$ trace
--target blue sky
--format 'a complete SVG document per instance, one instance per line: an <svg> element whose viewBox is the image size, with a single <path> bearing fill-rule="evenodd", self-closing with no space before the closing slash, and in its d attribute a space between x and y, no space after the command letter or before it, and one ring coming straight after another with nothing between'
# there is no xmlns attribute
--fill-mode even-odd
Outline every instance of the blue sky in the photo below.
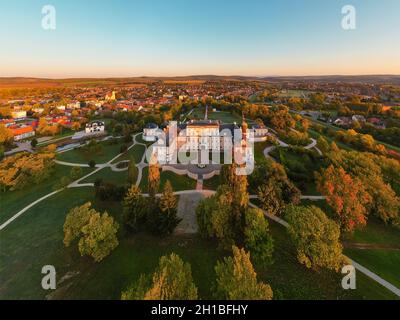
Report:
<svg viewBox="0 0 400 320"><path fill-rule="evenodd" d="M190 0L10 0L0 0L0 76L75 77L129 76L152 75L160 76L201 74L246 75L379 74L400 74L400 0ZM57 30L47 32L41 28L41 8L47 4L54 5L57 11ZM357 30L346 31L341 28L341 7L350 3L357 9Z"/></svg>

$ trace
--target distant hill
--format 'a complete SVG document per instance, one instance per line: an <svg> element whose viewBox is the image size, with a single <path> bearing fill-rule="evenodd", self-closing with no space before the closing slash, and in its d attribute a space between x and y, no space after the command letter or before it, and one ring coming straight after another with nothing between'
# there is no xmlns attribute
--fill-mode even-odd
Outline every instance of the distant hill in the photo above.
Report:
<svg viewBox="0 0 400 320"><path fill-rule="evenodd" d="M277 76L265 77L231 76L205 75L193 75L191 76L161 77L132 77L110 78L80 78L58 79L47 79L27 77L0 77L0 88L42 88L72 86L118 86L141 85L148 83L161 82L179 83L190 82L219 81L265 81L274 83L285 82L295 82L302 81L306 82L343 83L360 83L383 84L389 84L400 85L400 75L384 75L342 76L338 75L326 76L306 76L284 77Z"/></svg>
<svg viewBox="0 0 400 320"><path fill-rule="evenodd" d="M348 83L353 83L386 84L391 84L400 85L400 75L353 75L349 76L335 75L329 76L308 76L286 77L265 77L261 79L271 82L292 82L296 81L313 82L318 82L333 83L337 82Z"/></svg>

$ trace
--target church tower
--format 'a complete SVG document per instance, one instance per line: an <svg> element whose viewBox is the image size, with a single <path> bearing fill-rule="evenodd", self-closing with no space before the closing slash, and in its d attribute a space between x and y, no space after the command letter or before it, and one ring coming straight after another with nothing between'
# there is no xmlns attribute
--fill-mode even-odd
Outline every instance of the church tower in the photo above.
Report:
<svg viewBox="0 0 400 320"><path fill-rule="evenodd" d="M247 137L248 125L246 121L243 112L242 114L242 138L244 142L247 142Z"/></svg>

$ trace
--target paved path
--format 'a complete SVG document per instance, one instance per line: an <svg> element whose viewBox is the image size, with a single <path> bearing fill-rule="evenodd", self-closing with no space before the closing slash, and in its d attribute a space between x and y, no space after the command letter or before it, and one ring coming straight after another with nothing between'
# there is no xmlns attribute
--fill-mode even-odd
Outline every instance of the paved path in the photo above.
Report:
<svg viewBox="0 0 400 320"><path fill-rule="evenodd" d="M196 209L199 202L205 197L200 193L194 193L190 194L181 195L179 198L177 214L180 219L182 220L177 227L174 232L176 234L194 234L198 232L198 227L196 213Z"/></svg>

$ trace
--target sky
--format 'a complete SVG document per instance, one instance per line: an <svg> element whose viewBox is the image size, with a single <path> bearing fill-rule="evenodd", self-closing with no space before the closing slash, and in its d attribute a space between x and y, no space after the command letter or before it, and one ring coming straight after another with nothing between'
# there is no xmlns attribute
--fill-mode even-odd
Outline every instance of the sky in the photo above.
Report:
<svg viewBox="0 0 400 320"><path fill-rule="evenodd" d="M400 0L0 0L0 76L26 76L52 78L91 77L166 76L203 75L207 74L224 75L267 76L355 74L400 74ZM356 30L346 30L342 28L342 6L352 4L356 10ZM56 10L56 30L46 30L42 28L42 9L43 5L53 5Z"/></svg>

